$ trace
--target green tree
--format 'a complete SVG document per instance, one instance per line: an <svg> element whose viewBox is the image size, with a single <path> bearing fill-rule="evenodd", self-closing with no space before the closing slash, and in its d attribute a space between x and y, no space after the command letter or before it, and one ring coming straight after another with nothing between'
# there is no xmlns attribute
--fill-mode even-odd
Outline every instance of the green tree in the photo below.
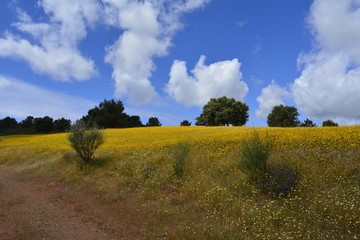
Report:
<svg viewBox="0 0 360 240"><path fill-rule="evenodd" d="M268 115L267 119L267 123L269 127L296 127L300 124L298 118L299 114L296 108L290 106L278 105L273 108L271 113Z"/></svg>
<svg viewBox="0 0 360 240"><path fill-rule="evenodd" d="M27 128L25 129L33 128L34 126L34 117L32 116L28 116L18 124L22 127L20 128Z"/></svg>
<svg viewBox="0 0 360 240"><path fill-rule="evenodd" d="M6 117L5 118L0 120L0 128L3 129L15 129L17 127L18 123L15 118L12 118L8 116Z"/></svg>
<svg viewBox="0 0 360 240"><path fill-rule="evenodd" d="M94 124L102 128L117 128L136 127L140 127L144 125L141 122L140 117L136 116L128 116L124 111L125 109L123 104L121 101L109 100L105 100L95 107L89 110L87 115L83 116L82 120L87 124L90 125Z"/></svg>
<svg viewBox="0 0 360 240"><path fill-rule="evenodd" d="M322 127L337 127L338 125L339 124L331 120L325 120L324 122L323 120Z"/></svg>
<svg viewBox="0 0 360 240"><path fill-rule="evenodd" d="M124 127L129 128L138 127L142 127L144 126L141 121L140 117L136 115L132 116L127 116L125 119Z"/></svg>
<svg viewBox="0 0 360 240"><path fill-rule="evenodd" d="M36 132L35 129L34 122L35 118L32 116L28 116L23 120L19 123L20 130L19 128L19 133L26 134L34 134Z"/></svg>
<svg viewBox="0 0 360 240"><path fill-rule="evenodd" d="M61 118L56 120L55 119L54 124L55 130L58 132L65 132L69 130L70 130L71 126L71 120L63 118Z"/></svg>
<svg viewBox="0 0 360 240"><path fill-rule="evenodd" d="M216 126L227 126L231 125L236 126L241 126L245 125L248 120L249 116L248 114L249 108L246 104L241 102L242 101L237 101L233 98L228 98L224 96L219 98L211 98L206 105L204 105L202 113L196 119L195 125Z"/></svg>
<svg viewBox="0 0 360 240"><path fill-rule="evenodd" d="M15 118L8 117L4 117L6 118L0 119L0 133L5 134L5 135L17 133L18 129L18 123Z"/></svg>
<svg viewBox="0 0 360 240"><path fill-rule="evenodd" d="M89 125L93 125L94 124L102 128L113 128L122 127L124 119L125 117L126 119L126 115L127 114L123 113L124 109L123 103L120 101L111 100L109 101L105 99L104 101L99 104L99 106L97 106L89 110L87 115L83 117L84 122Z"/></svg>
<svg viewBox="0 0 360 240"><path fill-rule="evenodd" d="M36 132L43 133L48 133L54 130L54 125L53 118L49 117L50 116L46 116L42 118L35 118L34 120L34 124Z"/></svg>
<svg viewBox="0 0 360 240"><path fill-rule="evenodd" d="M187 120L183 120L180 124L180 126L191 126L192 123Z"/></svg>
<svg viewBox="0 0 360 240"><path fill-rule="evenodd" d="M160 126L162 125L158 118L156 117L150 117L147 123L146 122L146 127L151 127Z"/></svg>
<svg viewBox="0 0 360 240"><path fill-rule="evenodd" d="M318 126L314 123L313 122L313 121L309 119L305 119L307 120L304 120L303 124L302 122L300 126L303 127L314 127Z"/></svg>
<svg viewBox="0 0 360 240"><path fill-rule="evenodd" d="M207 124L207 122L205 118L203 113L201 113L196 119L195 125L198 126L206 126Z"/></svg>

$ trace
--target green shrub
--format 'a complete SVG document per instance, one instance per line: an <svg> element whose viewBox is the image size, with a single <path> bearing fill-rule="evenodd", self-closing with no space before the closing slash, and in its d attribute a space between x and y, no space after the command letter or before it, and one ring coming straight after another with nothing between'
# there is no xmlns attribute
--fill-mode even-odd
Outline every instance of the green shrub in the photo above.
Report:
<svg viewBox="0 0 360 240"><path fill-rule="evenodd" d="M182 177L184 174L185 169L186 161L188 157L190 149L190 146L188 142L180 142L173 146L172 152L175 160L173 166L174 173L176 177Z"/></svg>
<svg viewBox="0 0 360 240"><path fill-rule="evenodd" d="M255 184L263 193L265 193L280 197L287 197L298 184L300 177L299 173L289 165L283 162L269 165L268 161L272 148L272 144L269 138L267 136L263 141L259 136L258 132L254 132L250 138L244 140L240 153L240 159L239 166L241 171L246 174L251 183Z"/></svg>
<svg viewBox="0 0 360 240"><path fill-rule="evenodd" d="M94 156L96 149L100 147L104 142L104 137L102 132L98 128L94 127L87 127L83 121L78 121L71 127L71 132L68 137L71 145L79 156L83 163L87 164L93 162Z"/></svg>
<svg viewBox="0 0 360 240"><path fill-rule="evenodd" d="M250 138L244 140L240 150L240 157L239 166L241 171L246 174L250 181L255 183L259 183L263 182L266 178L267 168L267 162L269 158L271 153L272 145L269 139L261 140L259 134L254 131Z"/></svg>

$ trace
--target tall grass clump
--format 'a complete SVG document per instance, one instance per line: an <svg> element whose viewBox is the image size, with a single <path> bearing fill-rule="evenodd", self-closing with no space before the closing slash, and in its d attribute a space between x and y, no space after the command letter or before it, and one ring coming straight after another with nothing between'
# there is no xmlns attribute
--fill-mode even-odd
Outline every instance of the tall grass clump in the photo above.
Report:
<svg viewBox="0 0 360 240"><path fill-rule="evenodd" d="M251 182L258 183L262 183L266 180L267 166L267 162L269 158L271 153L272 147L271 141L267 138L265 140L261 140L259 135L255 130L251 136L243 141L240 151L240 157L239 166L241 171L246 174L248 178Z"/></svg>
<svg viewBox="0 0 360 240"><path fill-rule="evenodd" d="M94 158L95 152L104 142L105 140L103 133L96 127L89 127L82 121L78 121L71 127L71 133L69 134L68 139L72 147L80 158L83 164L88 164L92 162Z"/></svg>
<svg viewBox="0 0 360 240"><path fill-rule="evenodd" d="M173 168L175 177L181 177L184 175L186 163L190 150L190 144L187 142L179 142L173 146L172 151L174 159Z"/></svg>
<svg viewBox="0 0 360 240"><path fill-rule="evenodd" d="M288 197L292 191L296 188L300 179L300 175L298 171L280 158L280 162L269 164L268 161L272 152L272 143L267 135L265 139L261 139L258 133L254 132L249 138L244 140L240 152L240 159L239 166L241 171L246 174L250 182L256 185L264 193L268 193L278 197Z"/></svg>

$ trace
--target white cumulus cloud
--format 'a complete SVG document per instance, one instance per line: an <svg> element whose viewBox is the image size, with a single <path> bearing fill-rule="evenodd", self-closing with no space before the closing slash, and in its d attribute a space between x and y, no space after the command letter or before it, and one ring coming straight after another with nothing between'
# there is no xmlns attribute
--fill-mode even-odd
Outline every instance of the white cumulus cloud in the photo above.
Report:
<svg viewBox="0 0 360 240"><path fill-rule="evenodd" d="M13 32L7 32L0 39L0 57L8 57L22 60L28 63L35 72L48 75L55 79L66 81L73 79L78 80L84 80L88 79L96 74L96 69L93 61L82 55L77 46L79 42L85 38L87 33L87 27L94 25L99 18L98 12L99 6L96 0L76 0L78 1L68 0L57 1L49 0L42 0L37 3L43 10L48 19L46 22L34 22L28 14L20 9L17 10L19 21L11 25L15 28Z"/></svg>
<svg viewBox="0 0 360 240"><path fill-rule="evenodd" d="M185 106L202 106L207 103L210 98L215 98L224 96L231 97L242 101L248 92L248 88L245 82L242 81L242 74L240 70L241 65L237 59L213 63L209 65L205 65L205 56L201 56L200 59L192 71L192 76L188 74L186 64L184 61L175 60L173 64L170 73L170 79L165 88L166 93L177 102Z"/></svg>
<svg viewBox="0 0 360 240"><path fill-rule="evenodd" d="M115 81L116 96L121 98L127 97L130 104L138 105L149 102L155 98L157 94L150 80L151 75L155 68L153 58L166 55L173 36L181 27L180 17L185 13L204 6L210 0L188 0L184 1L180 0L172 1L158 0L138 1L122 0L124 1L104 0L105 4L106 20L107 23L122 30L118 39L113 45L108 47L105 61L113 66L113 77Z"/></svg>
<svg viewBox="0 0 360 240"><path fill-rule="evenodd" d="M86 115L88 110L96 105L95 102L82 98L56 92L50 91L46 89L27 83L23 81L3 76L0 75L0 117L12 116L19 119L23 119L27 116L41 117L48 116L55 118L59 118L64 117L73 120L79 119L84 115Z"/></svg>
<svg viewBox="0 0 360 240"><path fill-rule="evenodd" d="M310 14L308 18L308 22L312 33L319 47L328 51L343 52L351 57L351 59L356 60L359 65L360 61L360 33L359 29L360 23L360 0L315 0L312 5Z"/></svg>
<svg viewBox="0 0 360 240"><path fill-rule="evenodd" d="M261 95L256 98L256 99L259 104L259 108L256 112L256 117L259 118L266 118L268 114L272 111L273 107L282 104L284 104L284 100L289 98L291 97L291 93L282 87L277 84L273 79L270 84L262 89L261 94Z"/></svg>
<svg viewBox="0 0 360 240"><path fill-rule="evenodd" d="M314 117L318 119L324 119L328 118L337 119L341 119L345 122L349 122L360 121L360 114L357 108L358 101L360 103L360 94L357 93L360 88L360 4L360 0L314 0L308 19L308 23L315 40L315 45L313 50L309 53L299 55L298 62L302 72L300 77L296 79L292 87L292 92L294 99L300 110L310 117Z"/></svg>
<svg viewBox="0 0 360 240"><path fill-rule="evenodd" d="M150 79L156 67L153 59L167 54L174 35L182 27L181 19L183 15L196 9L204 7L211 0L140 0L40 0L36 4L45 15L40 17L41 21L33 20L31 16L19 8L17 10L18 21L12 24L11 29L0 35L0 57L4 57L22 60L29 64L36 73L48 75L55 79L64 81L77 80L86 80L96 75L97 71L94 61L82 53L79 49L79 43L86 39L88 31L96 27L115 28L119 29L119 34L111 46L106 46L105 62L110 64L113 69L112 76L115 82L115 96L121 98L127 98L130 104L138 105L149 102L158 95Z"/></svg>

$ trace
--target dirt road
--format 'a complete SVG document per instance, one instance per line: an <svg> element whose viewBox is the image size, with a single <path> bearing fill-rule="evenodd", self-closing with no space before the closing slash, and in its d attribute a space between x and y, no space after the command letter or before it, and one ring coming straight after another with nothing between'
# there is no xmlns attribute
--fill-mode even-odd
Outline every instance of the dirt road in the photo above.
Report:
<svg viewBox="0 0 360 240"><path fill-rule="evenodd" d="M141 225L146 217L145 213L139 209L133 198L128 197L115 202L106 199L83 187L65 184L51 177L25 177L21 174L15 172L9 167L2 167L0 170L0 240L43 239L61 240L68 239L154 239L159 238L146 232L146 227Z"/></svg>

